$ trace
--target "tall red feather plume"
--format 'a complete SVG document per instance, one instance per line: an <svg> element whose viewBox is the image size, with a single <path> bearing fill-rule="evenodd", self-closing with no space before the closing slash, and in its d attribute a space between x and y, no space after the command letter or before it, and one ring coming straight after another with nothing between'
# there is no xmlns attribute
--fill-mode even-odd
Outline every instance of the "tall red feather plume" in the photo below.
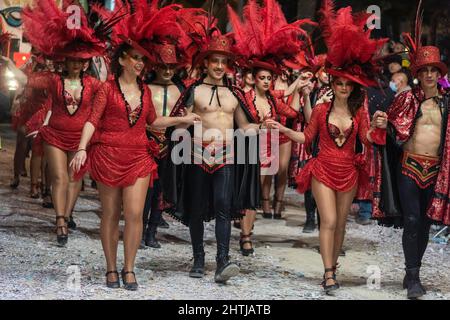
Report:
<svg viewBox="0 0 450 320"><path fill-rule="evenodd" d="M333 0L324 0L323 5L320 11L321 17L320 25L322 30L323 37L328 49L327 62L329 69L340 70L341 73L353 73L357 74L357 78L361 79L360 83L373 84L374 82L371 78L375 77L376 71L374 56L388 39L371 39L370 36L372 30L366 27L366 22L369 16L365 13L358 13L354 14L351 7L347 7L340 9L336 12Z"/></svg>
<svg viewBox="0 0 450 320"><path fill-rule="evenodd" d="M233 30L233 36L235 40L235 45L234 50L240 56L242 61L246 61L257 60L267 62L273 65L280 66L284 61L288 64L293 64L297 55L304 49L305 45L304 39L307 35L306 31L301 28L304 24L317 25L309 19L301 20L288 24L279 4L274 0L264 0L263 6L258 5L257 0L249 0L243 11L243 22L230 6L228 6L228 14Z"/></svg>
<svg viewBox="0 0 450 320"><path fill-rule="evenodd" d="M99 39L92 28L89 25L87 17L82 8L80 8L81 28L69 28L69 23L71 18L72 12L67 13L63 10L59 9L54 0L35 0L33 9L29 6L25 7L22 13L24 29L24 34L34 47L48 56L59 57L66 57L89 58L93 56L100 56L104 54L106 49L104 42Z"/></svg>
<svg viewBox="0 0 450 320"><path fill-rule="evenodd" d="M188 41L187 36L177 21L182 6L174 4L161 8L158 7L159 0L151 0L149 4L146 0L134 0L131 3L125 0L118 0L116 4L115 10L112 12L105 10L99 10L95 7L96 12L102 17L111 19L113 15L117 14L122 11L128 12L127 16L114 25L112 36L112 43L115 48L128 39L138 44L145 50L152 63L157 63L159 59L158 53L153 46L161 44L169 43L177 46L178 49L185 50Z"/></svg>
<svg viewBox="0 0 450 320"><path fill-rule="evenodd" d="M417 51L421 46L422 27L423 17L423 11L422 0L419 1L416 12L415 22L414 29L414 39L411 34L406 32L402 33L402 37L404 43L408 49L410 60L413 65L415 60L415 55Z"/></svg>

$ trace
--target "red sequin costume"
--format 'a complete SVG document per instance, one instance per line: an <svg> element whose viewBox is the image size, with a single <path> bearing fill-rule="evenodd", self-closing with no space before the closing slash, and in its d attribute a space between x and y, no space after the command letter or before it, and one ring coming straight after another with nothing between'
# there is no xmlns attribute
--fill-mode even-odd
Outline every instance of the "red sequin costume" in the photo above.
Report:
<svg viewBox="0 0 450 320"><path fill-rule="evenodd" d="M13 117L13 129L16 130L24 125L41 107L46 100L47 96L47 92L43 89L39 88L34 88L30 85L26 85L20 97L20 106L18 111ZM32 68L33 63L30 63L24 68L23 72L29 77L34 74Z"/></svg>
<svg viewBox="0 0 450 320"><path fill-rule="evenodd" d="M440 157L440 168L437 176L432 198L426 212L427 216L432 220L441 222L450 226L450 124L450 107L449 102L450 100L448 91L441 90L441 94L446 98L447 119L443 118L442 122L447 123L447 127L443 131L442 151ZM395 145L401 145L409 140L412 135L421 103L424 99L425 95L421 88L417 88L400 94L395 100L388 111L388 118L390 126L396 130L391 130L394 140ZM382 181L383 170L381 153L377 153L375 164L375 188L373 204L373 217L380 219L392 214L383 211L389 211L387 202L384 206L385 210L382 209L383 205L381 204L383 191L382 186L385 182Z"/></svg>
<svg viewBox="0 0 450 320"><path fill-rule="evenodd" d="M151 94L147 86L140 82L141 96L141 105L132 111L125 99L117 81L111 80L103 84L97 93L93 105L93 110L87 121L93 124L96 129L89 148L86 167L76 176L82 176L86 170L90 172L92 179L112 187L126 187L134 184L136 180L150 175L150 185L154 184L153 180L157 175L157 166L151 153L153 152L146 134L146 126L152 124L157 117L151 99Z"/></svg>
<svg viewBox="0 0 450 320"><path fill-rule="evenodd" d="M305 131L305 144L308 148L318 134L320 136L318 157L310 159L307 164L296 179L298 192L305 193L310 187L312 177L334 190L341 192L350 191L358 183L359 173L359 169L361 165L360 154L354 153L357 135L363 144L370 146L370 142L367 140L366 136L369 129L368 112L364 106L360 108L352 119L352 125L341 133L339 129L335 125L328 122L328 119L332 106L331 102L317 105L313 110L310 122ZM340 137L345 139L341 147L336 141Z"/></svg>
<svg viewBox="0 0 450 320"><path fill-rule="evenodd" d="M76 101L64 88L64 78L58 74L47 72L33 74L29 76L27 86L36 89L47 89L52 98L52 105L51 109L52 113L48 126L42 127L38 132L46 143L65 151L76 151L80 142L82 129L91 112L92 100L95 94L101 85L100 81L90 76L85 75L81 78L82 88L80 101ZM71 114L68 107L76 105L76 110Z"/></svg>
<svg viewBox="0 0 450 320"><path fill-rule="evenodd" d="M269 91L267 95L269 104L271 108L270 113L264 118L261 117L258 110L256 106L256 95L254 89L252 89L245 93L245 99L250 111L255 119L259 119L259 123L261 123L267 118L273 118L279 120L285 124L286 124L287 119L294 119L299 116L298 112L293 109L287 104L283 100L284 94L284 90ZM286 143L290 141L284 134L280 134L279 139L279 145Z"/></svg>

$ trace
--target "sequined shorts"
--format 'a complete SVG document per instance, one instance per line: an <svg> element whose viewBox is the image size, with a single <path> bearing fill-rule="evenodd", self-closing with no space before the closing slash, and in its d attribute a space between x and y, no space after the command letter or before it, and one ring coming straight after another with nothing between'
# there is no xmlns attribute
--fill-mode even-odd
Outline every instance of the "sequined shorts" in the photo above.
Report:
<svg viewBox="0 0 450 320"><path fill-rule="evenodd" d="M439 157L434 157L415 154L405 151L404 150L402 158L402 174L412 178L421 189L425 189L431 185L436 183L436 179L439 171L440 166L440 162Z"/></svg>

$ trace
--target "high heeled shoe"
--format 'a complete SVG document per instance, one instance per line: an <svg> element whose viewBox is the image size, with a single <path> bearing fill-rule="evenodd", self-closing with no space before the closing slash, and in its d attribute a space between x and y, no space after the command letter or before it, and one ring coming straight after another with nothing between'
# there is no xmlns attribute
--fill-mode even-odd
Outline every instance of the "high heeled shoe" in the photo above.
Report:
<svg viewBox="0 0 450 320"><path fill-rule="evenodd" d="M12 189L16 189L19 185L20 183L20 179L19 177L15 177L11 180L10 185L10 186Z"/></svg>
<svg viewBox="0 0 450 320"><path fill-rule="evenodd" d="M241 233L240 238L239 245L240 243L240 250L243 256L248 256L254 253L254 249L251 240L243 240L246 238L250 238L250 237L252 234L246 235ZM251 248L248 249L244 248L244 244L246 244L247 243L251 245Z"/></svg>
<svg viewBox="0 0 450 320"><path fill-rule="evenodd" d="M57 235L57 241L59 246L64 246L66 245L68 241L68 237L67 220L65 216L56 216L56 224L58 224L58 220L63 219L65 223L64 225L60 226L57 225L56 229ZM58 235L58 230L61 230L61 233L59 234ZM64 230L65 228L66 232L65 234Z"/></svg>
<svg viewBox="0 0 450 320"><path fill-rule="evenodd" d="M42 194L43 201L42 206L45 208L54 208L54 206L52 200L51 193L50 189L45 188Z"/></svg>
<svg viewBox="0 0 450 320"><path fill-rule="evenodd" d="M106 278L106 286L109 288L114 288L112 289L120 288L119 272L118 274L117 270L112 270L114 271L110 271L106 272L105 276ZM115 281L109 281L108 279L108 275L110 274L116 274L117 276L117 280Z"/></svg>
<svg viewBox="0 0 450 320"><path fill-rule="evenodd" d="M281 213L283 209L283 200L275 199L274 198L273 209L274 210L273 217L275 219L283 219Z"/></svg>
<svg viewBox="0 0 450 320"><path fill-rule="evenodd" d="M134 272L132 271L126 271L123 269L122 268L121 273L123 284L124 289L132 291L136 291L138 288L138 284L136 281L136 277ZM126 281L126 275L129 274L133 274L135 281L134 282L130 282Z"/></svg>
<svg viewBox="0 0 450 320"><path fill-rule="evenodd" d="M30 197L34 199L38 199L40 196L40 192L39 188L40 184L38 183L31 183L30 188Z"/></svg>
<svg viewBox="0 0 450 320"><path fill-rule="evenodd" d="M271 212L265 212L264 209L264 205L262 206L263 210L262 214L263 218L268 219L273 219L273 213ZM263 204L265 202L269 202L270 204L270 199L264 198L262 200Z"/></svg>
<svg viewBox="0 0 450 320"><path fill-rule="evenodd" d="M340 287L336 280L336 275L334 272L335 269L333 268L325 268L325 271L323 276L323 280L321 284L326 294L328 294L336 290ZM334 283L330 285L328 285L326 284L328 280L334 280ZM333 272L331 276L326 277L327 272Z"/></svg>

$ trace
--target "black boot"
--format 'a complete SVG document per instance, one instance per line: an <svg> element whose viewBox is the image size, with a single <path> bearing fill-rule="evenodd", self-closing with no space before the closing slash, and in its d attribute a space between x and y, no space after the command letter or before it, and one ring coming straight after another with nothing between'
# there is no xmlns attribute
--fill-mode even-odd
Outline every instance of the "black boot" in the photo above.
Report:
<svg viewBox="0 0 450 320"><path fill-rule="evenodd" d="M403 289L407 289L408 287L409 280L408 273L405 273L405 275L403 281ZM427 293L420 280L420 276L419 278L419 282L423 292L423 294L426 294ZM420 265L419 267L419 275L420 273Z"/></svg>
<svg viewBox="0 0 450 320"><path fill-rule="evenodd" d="M218 283L225 284L227 280L231 279L230 278L238 275L240 270L237 264L230 262L228 256L218 256L216 259L217 264L217 268L216 270L214 279L216 283Z"/></svg>
<svg viewBox="0 0 450 320"><path fill-rule="evenodd" d="M420 268L416 267L418 268L415 268L405 269L406 273L407 281L407 298L410 299L416 299L424 295L424 294L421 283L420 284L419 272Z"/></svg>
<svg viewBox="0 0 450 320"><path fill-rule="evenodd" d="M201 278L204 276L205 270L204 272L205 260L205 254L202 247L201 251L194 252L194 261L193 266L191 269L189 273L189 277L196 278Z"/></svg>
<svg viewBox="0 0 450 320"><path fill-rule="evenodd" d="M314 232L316 227L315 220L315 212L308 212L307 215L305 224L303 229L303 233L310 233Z"/></svg>
<svg viewBox="0 0 450 320"><path fill-rule="evenodd" d="M157 240L156 238L156 234L158 225L156 224L150 224L147 228L145 236L145 245L154 248L161 248L161 246Z"/></svg>

